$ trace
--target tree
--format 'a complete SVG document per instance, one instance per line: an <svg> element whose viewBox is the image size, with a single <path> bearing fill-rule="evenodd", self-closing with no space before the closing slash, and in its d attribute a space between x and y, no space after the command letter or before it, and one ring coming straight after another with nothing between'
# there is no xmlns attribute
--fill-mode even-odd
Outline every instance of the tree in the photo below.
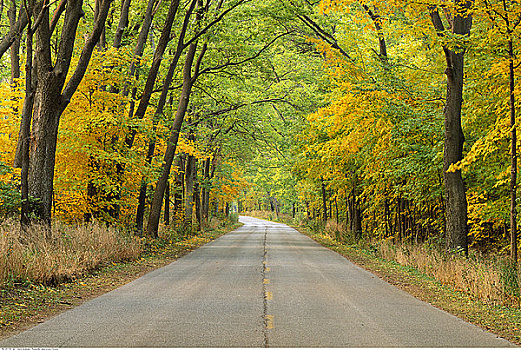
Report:
<svg viewBox="0 0 521 350"><path fill-rule="evenodd" d="M511 144L510 149L511 155L510 164L510 243L511 241L510 251L512 260L516 263L518 259L517 236L517 206L516 202L517 180L517 134L516 119L515 96L515 70L514 33L521 22L521 9L516 1L503 1L495 4L491 1L484 0L484 4L485 10L491 20L499 29L500 34L506 38L507 44L508 73L509 81L509 108L511 135Z"/></svg>
<svg viewBox="0 0 521 350"><path fill-rule="evenodd" d="M445 124L444 167L444 179L446 207L446 221L445 232L447 239L448 249L452 251L463 251L467 256L468 252L467 203L465 187L460 170L448 171L450 166L462 160L464 137L461 125L461 114L463 99L464 69L464 56L466 48L460 44L456 44L451 50L445 43L443 49L447 66L445 72L447 79L447 87L446 102L444 110ZM470 34L472 23L471 9L473 2L465 0L455 0L453 14L448 14L451 33L463 40ZM444 36L445 29L437 7L430 7L431 20L438 34Z"/></svg>
<svg viewBox="0 0 521 350"><path fill-rule="evenodd" d="M36 72L34 73L37 82L34 94L34 108L33 108L28 179L29 194L38 201L34 208L29 209L39 219L50 224L56 146L58 129L60 117L72 98L85 73L93 51L101 35L110 7L111 0L101 0L97 16L93 21L93 29L84 45L78 62L70 78L65 85L73 53L78 25L83 14L82 1L68 1L64 13L64 20L55 62L53 63L51 39L53 32L49 14L49 7L47 1L29 3L28 7L32 9L31 14L35 19L35 52L37 52L35 59Z"/></svg>

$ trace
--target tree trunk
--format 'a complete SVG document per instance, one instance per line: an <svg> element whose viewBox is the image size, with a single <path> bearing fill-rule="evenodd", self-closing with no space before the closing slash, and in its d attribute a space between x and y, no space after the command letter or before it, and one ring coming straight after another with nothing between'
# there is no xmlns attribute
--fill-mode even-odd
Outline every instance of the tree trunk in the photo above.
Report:
<svg viewBox="0 0 521 350"><path fill-rule="evenodd" d="M11 71L11 84L13 84L16 79L20 78L20 59L19 55L20 45L20 38L18 35L14 40L12 44L10 49ZM11 0L11 6L8 11L8 16L9 20L10 28L14 28L17 24L16 16L17 8L15 0Z"/></svg>
<svg viewBox="0 0 521 350"><path fill-rule="evenodd" d="M164 222L166 226L169 226L170 224L170 182L167 181L167 183L165 191L165 204L164 215Z"/></svg>
<svg viewBox="0 0 521 350"><path fill-rule="evenodd" d="M176 163L176 170L174 182L175 183L174 200L174 216L176 221L176 225L181 223L184 219L183 215L184 215L183 207L184 187L184 166L185 168L184 154L179 154Z"/></svg>
<svg viewBox="0 0 521 350"><path fill-rule="evenodd" d="M326 188L323 177L322 179L321 177L321 185L322 195L323 213L323 219L324 223L326 223L328 218L327 208L326 189Z"/></svg>
<svg viewBox="0 0 521 350"><path fill-rule="evenodd" d="M115 48L119 48L121 46L123 35L128 25L129 11L131 3L131 0L124 0L121 2L120 17L119 22L114 36L113 45L111 45Z"/></svg>
<svg viewBox="0 0 521 350"><path fill-rule="evenodd" d="M19 155L19 165L21 168L21 215L20 222L22 227L28 226L30 222L30 214L33 210L29 201L29 184L28 179L29 173L30 155L29 150L31 122L33 110L34 100L35 81L33 81L33 32L28 30L26 41L26 74L25 85L26 91L22 114L19 136L19 142L20 146ZM29 17L29 29L32 22Z"/></svg>
<svg viewBox="0 0 521 350"><path fill-rule="evenodd" d="M197 229L199 232L202 228L202 218L201 197L199 183L197 180L197 159L194 159L194 179L193 196L193 200L195 204L195 210L197 225Z"/></svg>
<svg viewBox="0 0 521 350"><path fill-rule="evenodd" d="M153 236L157 236L160 213L167 179L168 179L178 140L181 128L188 105L192 87L197 77L201 61L206 50L206 45L204 45L197 62L195 72L193 76L191 72L197 48L197 42L193 42L190 46L186 56L183 72L183 86L180 97L178 108L176 112L174 121L171 128L171 133L167 145L163 162L161 176L156 185L147 227L147 234Z"/></svg>
<svg viewBox="0 0 521 350"><path fill-rule="evenodd" d="M103 0L98 17L95 21L93 31L86 41L76 67L64 89L64 87L73 52L79 20L83 16L82 1L69 1L66 10L58 50L56 54L56 62L53 66L51 54L51 33L49 25L49 9L42 3L38 3L34 10L42 20L35 33L37 79L38 83L35 92L33 123L31 139L28 181L29 194L37 200L34 212L36 217L50 224L53 195L53 182L57 136L60 117L83 78L95 46L98 41L109 10L110 0Z"/></svg>
<svg viewBox="0 0 521 350"><path fill-rule="evenodd" d="M355 198L354 203L354 213L353 220L354 218L353 230L355 238L358 240L362 238L362 226L361 207L360 200Z"/></svg>
<svg viewBox="0 0 521 350"><path fill-rule="evenodd" d="M18 18L16 22L10 25L9 32L4 36L0 42L0 59L6 51L10 48L15 41L19 39L23 31L28 23L28 19L26 11L24 6L20 6ZM9 12L13 9L13 5L11 5ZM14 5L14 11L16 11L16 5ZM9 18L13 15L9 13ZM27 6L32 8L32 5Z"/></svg>
<svg viewBox="0 0 521 350"><path fill-rule="evenodd" d="M465 48L457 47L453 50L443 46L447 65L446 71L447 81L446 104L444 110L445 126L444 149L444 177L446 208L446 225L445 229L447 241L447 247L449 251L454 252L461 251L468 255L467 220L467 204L465 187L460 170L448 172L449 167L462 159L464 137L461 125L461 111L463 99L464 69L464 60ZM469 36L472 23L472 16L470 10L473 2L465 0L453 0L458 10L454 16L452 23L452 33ZM444 35L444 27L437 9L431 7L431 18L434 26L440 36Z"/></svg>
<svg viewBox="0 0 521 350"><path fill-rule="evenodd" d="M389 237L390 232L392 232L391 225L392 227L392 224L390 216L389 202L386 196L384 203L384 207L385 227L385 234L386 238Z"/></svg>
<svg viewBox="0 0 521 350"><path fill-rule="evenodd" d="M203 178L202 193L202 221L204 225L208 225L209 213L209 198L210 190L209 192L210 170L210 157L204 160Z"/></svg>
<svg viewBox="0 0 521 350"><path fill-rule="evenodd" d="M142 95L135 113L136 118L141 119L144 117L151 98L162 61L167 45L171 39L171 30L180 1L178 0L171 0L169 11L156 49L154 51L154 56L147 77ZM137 131L134 127L130 132L125 141L128 148L132 147ZM177 46L175 57L178 57L185 47L181 39ZM187 13L187 16L192 13L194 0ZM146 38L145 34L149 34L147 29L147 33L143 33L143 38L139 37L146 42ZM184 27L180 35L184 38L185 29Z"/></svg>
<svg viewBox="0 0 521 350"><path fill-rule="evenodd" d="M141 236L143 232L144 217L147 187L148 185L145 179L141 179L140 187L138 199L138 204L136 214L136 235Z"/></svg>
<svg viewBox="0 0 521 350"><path fill-rule="evenodd" d="M186 163L185 174L185 223L184 221L185 226L191 228L193 223L192 219L193 213L193 209L194 201L193 203L194 193L194 173L195 159L193 155L188 155Z"/></svg>
<svg viewBox="0 0 521 350"><path fill-rule="evenodd" d="M510 38L508 43L509 65L509 93L510 115L511 137L511 168L510 191L510 231L511 253L511 257L515 264L517 264L518 257L517 250L517 212L516 201L517 179L517 143L516 126L515 103L515 83L514 60L515 59L512 39Z"/></svg>

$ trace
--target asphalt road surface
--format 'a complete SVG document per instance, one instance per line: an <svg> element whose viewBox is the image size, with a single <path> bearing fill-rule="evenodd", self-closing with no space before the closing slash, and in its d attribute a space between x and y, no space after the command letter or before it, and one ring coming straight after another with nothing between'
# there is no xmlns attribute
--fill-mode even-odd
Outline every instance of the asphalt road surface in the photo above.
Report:
<svg viewBox="0 0 521 350"><path fill-rule="evenodd" d="M384 282L372 274L354 265L339 255L321 246L287 226L248 217L241 217L244 226L202 247L169 265L148 274L131 283L81 305L31 329L0 342L0 347L493 347L514 346L509 342L433 307Z"/></svg>

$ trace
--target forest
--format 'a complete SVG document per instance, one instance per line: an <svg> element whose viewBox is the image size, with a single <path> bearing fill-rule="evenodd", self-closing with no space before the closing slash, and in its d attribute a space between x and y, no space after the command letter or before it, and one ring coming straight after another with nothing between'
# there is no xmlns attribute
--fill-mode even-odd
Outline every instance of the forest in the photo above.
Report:
<svg viewBox="0 0 521 350"><path fill-rule="evenodd" d="M515 278L513 295L519 297L517 210L519 195L517 185L518 147L516 116L521 88L518 81L521 28L521 3L511 0L125 0L0 0L0 215L3 221L0 240L0 281L14 277L8 257L13 244L30 246L32 226L45 238L55 226L63 239L70 225L81 226L91 236L100 231L120 232L121 254L129 257L139 250L140 239L153 239L168 231L192 235L238 213L269 215L272 219L286 218L315 227L339 242L364 242L371 244L412 244L437 247L446 254L464 259L480 254L490 261L503 257L511 264ZM19 256L39 256L34 247Z"/></svg>

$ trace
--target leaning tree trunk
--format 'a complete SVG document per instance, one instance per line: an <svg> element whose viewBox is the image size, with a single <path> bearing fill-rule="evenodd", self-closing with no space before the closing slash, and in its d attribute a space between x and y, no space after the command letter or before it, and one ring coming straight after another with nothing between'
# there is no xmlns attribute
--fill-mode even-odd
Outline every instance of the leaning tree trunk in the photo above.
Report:
<svg viewBox="0 0 521 350"><path fill-rule="evenodd" d="M464 137L461 125L461 113L463 98L464 70L464 60L465 48L457 47L452 50L445 46L443 48L445 55L447 66L445 73L447 77L446 104L444 110L444 127L445 131L444 142L444 177L446 208L446 222L445 231L448 250L454 252L460 251L467 254L468 250L467 206L465 186L462 177L461 170L449 171L449 167L462 159ZM469 36L472 23L472 17L470 11L473 1L461 0L453 0L457 10L452 20L452 33ZM445 29L437 8L430 8L432 23L440 36L444 36Z"/></svg>
<svg viewBox="0 0 521 350"><path fill-rule="evenodd" d="M204 45L197 62L194 74L192 76L192 69L197 47L197 42L194 42L189 48L186 57L183 72L183 85L179 101L179 103L171 129L171 133L167 143L167 147L163 161L161 175L156 185L151 206L150 214L147 226L147 234L156 237L157 233L163 198L166 185L170 172L171 166L173 161L182 124L187 110L192 87L199 72L199 68L206 49L206 45Z"/></svg>

